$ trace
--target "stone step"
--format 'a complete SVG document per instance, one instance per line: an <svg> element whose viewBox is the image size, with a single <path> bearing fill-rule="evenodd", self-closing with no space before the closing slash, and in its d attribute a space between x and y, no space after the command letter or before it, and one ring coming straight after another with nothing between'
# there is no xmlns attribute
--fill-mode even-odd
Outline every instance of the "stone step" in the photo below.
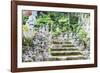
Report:
<svg viewBox="0 0 100 73"><path fill-rule="evenodd" d="M58 44L60 45L57 44L52 46L53 47L58 47L56 48L61 47L67 47L65 48L70 47L72 47L70 48L75 47L74 45L70 44Z"/></svg>
<svg viewBox="0 0 100 73"><path fill-rule="evenodd" d="M79 50L75 51L70 51L72 50L68 51L51 51L51 53L66 53L75 52L73 53L78 52L82 53L84 52Z"/></svg>
<svg viewBox="0 0 100 73"><path fill-rule="evenodd" d="M62 41L64 42L58 41L53 41L52 44L73 44L70 42L66 42Z"/></svg>
<svg viewBox="0 0 100 73"><path fill-rule="evenodd" d="M67 44L62 44L62 47L75 47L75 46L71 44L69 45L70 44L65 45Z"/></svg>
<svg viewBox="0 0 100 73"><path fill-rule="evenodd" d="M62 53L58 52L60 53L52 53L51 51L51 55L54 56L76 56L83 55L83 53L79 52L73 52L65 53L66 52Z"/></svg>
<svg viewBox="0 0 100 73"><path fill-rule="evenodd" d="M85 57L70 57L66 58L66 60L84 60L88 58Z"/></svg>
<svg viewBox="0 0 100 73"><path fill-rule="evenodd" d="M63 60L77 60L88 59L86 57L82 56L66 56L68 57L64 56L53 56L49 59L54 60L58 60L56 61Z"/></svg>
<svg viewBox="0 0 100 73"><path fill-rule="evenodd" d="M55 45L72 45L74 44L69 44L64 43L60 44L52 44Z"/></svg>
<svg viewBox="0 0 100 73"><path fill-rule="evenodd" d="M51 48L56 49L76 49L76 47L69 47L63 46L65 47L59 46L54 46Z"/></svg>
<svg viewBox="0 0 100 73"><path fill-rule="evenodd" d="M80 50L73 45L72 42L68 41L69 42L63 41L62 42L60 41L53 40L52 45L53 43L53 48L50 50L51 52L50 51L51 55L51 60L58 60L56 61L61 60L77 60L86 59L86 57L84 55L83 51Z"/></svg>
<svg viewBox="0 0 100 73"><path fill-rule="evenodd" d="M65 58L74 57L72 58L81 57L85 57L82 55L77 55L79 56L75 55L73 56L51 56L51 58Z"/></svg>
<svg viewBox="0 0 100 73"><path fill-rule="evenodd" d="M64 48L60 49L51 49L51 51L78 51L78 49L74 48Z"/></svg>

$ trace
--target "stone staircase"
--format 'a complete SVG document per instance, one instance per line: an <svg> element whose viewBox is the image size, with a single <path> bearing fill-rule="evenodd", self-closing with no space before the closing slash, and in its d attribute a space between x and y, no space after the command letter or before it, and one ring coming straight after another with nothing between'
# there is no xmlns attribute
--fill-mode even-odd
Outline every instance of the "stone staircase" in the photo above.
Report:
<svg viewBox="0 0 100 73"><path fill-rule="evenodd" d="M55 61L56 59L57 61L60 60L83 60L88 58L84 55L84 51L80 50L80 49L75 47L72 43L71 41L65 41L67 40L62 41L54 40L52 42L53 45L51 50L50 51L51 55L50 59L51 58L50 60L54 61L53 60Z"/></svg>

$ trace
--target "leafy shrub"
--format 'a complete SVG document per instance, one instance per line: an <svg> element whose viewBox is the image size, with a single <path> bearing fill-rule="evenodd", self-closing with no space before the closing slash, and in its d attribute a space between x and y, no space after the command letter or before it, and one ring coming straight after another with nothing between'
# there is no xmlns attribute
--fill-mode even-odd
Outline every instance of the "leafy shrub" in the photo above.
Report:
<svg viewBox="0 0 100 73"><path fill-rule="evenodd" d="M23 37L22 41L22 45L25 46L32 46L32 39L31 38L27 38Z"/></svg>

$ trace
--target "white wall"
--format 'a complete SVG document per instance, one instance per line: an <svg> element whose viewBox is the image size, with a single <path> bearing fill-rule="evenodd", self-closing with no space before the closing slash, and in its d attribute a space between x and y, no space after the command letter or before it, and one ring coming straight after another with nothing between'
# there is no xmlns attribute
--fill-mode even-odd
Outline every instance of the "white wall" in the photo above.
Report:
<svg viewBox="0 0 100 73"><path fill-rule="evenodd" d="M10 61L11 57L10 56L11 52L9 51L11 51L10 44L11 46L10 41L11 43L10 34L11 34L10 31L11 25L10 27L11 23L10 20L11 20L10 16L11 18L10 6L11 8L10 0L1 0L0 3L0 73L11 73L10 70ZM53 73L51 72L56 73L54 72L59 73L100 73L100 62L98 62L98 67L96 68L90 68L74 69L58 70L46 71L30 72L28 73ZM68 3L79 4L87 4L98 5L98 13L100 13L100 0L30 0L33 1L40 1L45 2L43 1L48 2L64 3ZM98 46L98 52L99 50L98 54L99 52L98 56L100 56L100 46ZM98 19L100 19L100 14L98 14ZM100 38L98 38L98 43L100 43ZM100 26L99 24L100 22L98 22L98 27ZM100 37L100 35L98 32L98 37ZM100 28L98 28L98 31L100 31ZM100 61L100 58L97 60Z"/></svg>

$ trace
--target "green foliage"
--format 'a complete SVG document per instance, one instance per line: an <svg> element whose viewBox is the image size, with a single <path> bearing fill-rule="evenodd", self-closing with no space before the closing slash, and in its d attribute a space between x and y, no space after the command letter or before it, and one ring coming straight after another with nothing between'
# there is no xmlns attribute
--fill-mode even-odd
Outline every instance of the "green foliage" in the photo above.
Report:
<svg viewBox="0 0 100 73"><path fill-rule="evenodd" d="M70 13L70 24L78 24L78 16L72 16Z"/></svg>
<svg viewBox="0 0 100 73"><path fill-rule="evenodd" d="M84 29L81 29L78 34L78 38L79 38L81 43L83 43L84 47L85 50L87 48L89 44L88 45L89 38L88 36L87 38L88 34Z"/></svg>
<svg viewBox="0 0 100 73"><path fill-rule="evenodd" d="M85 40L88 34L84 29L80 29L79 33L78 34L78 35L81 40Z"/></svg>
<svg viewBox="0 0 100 73"><path fill-rule="evenodd" d="M23 16L22 20L23 18L23 25L25 25L27 20L28 20L29 17L24 15Z"/></svg>
<svg viewBox="0 0 100 73"><path fill-rule="evenodd" d="M23 46L32 46L32 39L30 38L23 37L22 42Z"/></svg>
<svg viewBox="0 0 100 73"><path fill-rule="evenodd" d="M79 39L83 40L83 41L87 40L87 34L84 29L83 29L81 24L78 23L79 17L79 16L75 14L77 13L70 13L58 12L54 12L40 11L37 15L36 19L36 23L34 27L36 28L33 28L37 31L39 27L45 27L47 24L49 26L49 30L53 36L57 37L58 36L62 33L63 33L67 32L68 34L67 35L71 34L69 33L71 32L77 35L78 35ZM27 16L23 16L23 30L24 32L28 32L29 31L29 27L28 24L25 24L28 19L28 17ZM88 16L89 18L89 15Z"/></svg>
<svg viewBox="0 0 100 73"><path fill-rule="evenodd" d="M51 28L52 31L52 33L54 36L57 36L60 35L62 32L66 32L68 30L67 24L68 24L68 18L66 13L61 13L61 12L42 12L42 14L41 14L37 17L37 21L36 22L37 23L36 26L38 26L38 28L43 26L43 25L49 25L50 28ZM51 27L52 27L52 28Z"/></svg>
<svg viewBox="0 0 100 73"><path fill-rule="evenodd" d="M22 25L22 28L23 32L29 32L29 28L28 24L24 24L26 25Z"/></svg>

